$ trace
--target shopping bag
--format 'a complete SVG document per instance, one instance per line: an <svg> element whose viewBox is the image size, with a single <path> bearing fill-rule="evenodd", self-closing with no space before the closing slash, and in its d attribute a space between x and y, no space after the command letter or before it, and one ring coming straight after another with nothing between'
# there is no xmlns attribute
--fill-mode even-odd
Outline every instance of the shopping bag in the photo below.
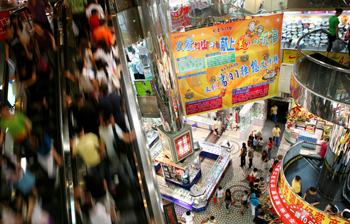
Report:
<svg viewBox="0 0 350 224"><path fill-rule="evenodd" d="M230 126L231 126L231 122L228 122L227 125Z"/></svg>
<svg viewBox="0 0 350 224"><path fill-rule="evenodd" d="M231 205L233 205L237 202L235 200L231 202Z"/></svg>
<svg viewBox="0 0 350 224"><path fill-rule="evenodd" d="M48 69L48 64L46 60L42 57L40 55L38 63L38 67L39 71L46 72Z"/></svg>
<svg viewBox="0 0 350 224"><path fill-rule="evenodd" d="M72 27L74 35L77 37L79 36L79 30L77 26L73 20L72 25Z"/></svg>
<svg viewBox="0 0 350 224"><path fill-rule="evenodd" d="M217 135L217 133L215 129L213 131L214 136L215 135Z"/></svg>
<svg viewBox="0 0 350 224"><path fill-rule="evenodd" d="M12 75L15 73L15 67L16 69L15 64L11 59L8 59L7 64L8 62L9 74Z"/></svg>
<svg viewBox="0 0 350 224"><path fill-rule="evenodd" d="M342 51L345 47L345 44L340 40L338 39L334 41L332 49L334 54L335 54Z"/></svg>
<svg viewBox="0 0 350 224"><path fill-rule="evenodd" d="M251 179L250 174L249 176L248 174L246 179L248 182L252 182L250 181Z"/></svg>
<svg viewBox="0 0 350 224"><path fill-rule="evenodd" d="M217 199L218 198L214 197L214 204L217 204Z"/></svg>

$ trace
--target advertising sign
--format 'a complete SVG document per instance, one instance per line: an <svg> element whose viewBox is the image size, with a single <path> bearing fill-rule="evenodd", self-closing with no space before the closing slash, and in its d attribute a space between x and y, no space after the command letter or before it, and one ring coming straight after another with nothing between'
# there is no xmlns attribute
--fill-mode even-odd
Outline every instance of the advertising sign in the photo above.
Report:
<svg viewBox="0 0 350 224"><path fill-rule="evenodd" d="M153 86L153 81L135 81L135 85L139 96L153 96L155 95L154 84Z"/></svg>
<svg viewBox="0 0 350 224"><path fill-rule="evenodd" d="M298 50L283 50L283 63L292 64L294 64L296 60ZM338 53L336 54L331 56L331 59L341 64L342 64L347 61L347 60L349 56L347 53ZM308 55L317 52L309 51L305 51L306 55L307 53ZM326 54L326 52L322 52L318 51L317 53L319 53L325 56Z"/></svg>
<svg viewBox="0 0 350 224"><path fill-rule="evenodd" d="M275 15L259 17L240 21L202 28L180 33L175 33L171 34L171 42L176 63L177 76L179 81L182 99L187 115L193 115L233 107L231 106L264 99L278 95L278 81L280 68L281 58L280 52L281 46L280 42L283 14L275 14Z"/></svg>
<svg viewBox="0 0 350 224"><path fill-rule="evenodd" d="M3 29L6 24L7 24L9 19L10 13L9 11L2 11L4 12L0 12L0 41L5 40L6 38L6 30Z"/></svg>
<svg viewBox="0 0 350 224"><path fill-rule="evenodd" d="M182 26L188 26L190 25L189 16L188 14L191 8L190 6L182 6L177 10L170 13L171 15L173 29L175 29Z"/></svg>
<svg viewBox="0 0 350 224"><path fill-rule="evenodd" d="M192 151L190 137L190 135L188 131L187 133L180 137L176 139L175 138L175 143L178 160L180 160L191 153Z"/></svg>

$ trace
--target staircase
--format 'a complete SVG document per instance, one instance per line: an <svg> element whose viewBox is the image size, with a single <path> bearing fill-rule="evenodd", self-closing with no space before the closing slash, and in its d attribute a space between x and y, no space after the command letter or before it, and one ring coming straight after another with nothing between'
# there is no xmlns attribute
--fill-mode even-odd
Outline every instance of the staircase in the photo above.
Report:
<svg viewBox="0 0 350 224"><path fill-rule="evenodd" d="M309 157L305 157L304 155L304 159L319 173L321 172L321 168L322 164L321 166L318 165L322 159L320 159Z"/></svg>

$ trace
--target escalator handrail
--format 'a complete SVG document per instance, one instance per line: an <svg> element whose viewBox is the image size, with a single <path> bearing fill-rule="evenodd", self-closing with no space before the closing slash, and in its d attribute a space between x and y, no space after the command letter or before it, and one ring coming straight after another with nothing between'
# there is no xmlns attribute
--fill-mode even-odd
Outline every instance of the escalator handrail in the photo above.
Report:
<svg viewBox="0 0 350 224"><path fill-rule="evenodd" d="M31 15L31 12L29 8L25 6L21 8L16 10L15 11L11 13L11 15L15 15L23 12L26 12Z"/></svg>
<svg viewBox="0 0 350 224"><path fill-rule="evenodd" d="M341 68L336 66L331 65L322 61L316 59L307 54L301 49L300 45L300 41L307 36L313 34L313 33L322 32L327 34L329 33L325 30L323 29L319 29L305 34L298 39L297 46L298 51L306 58L311 61L315 62L315 63L320 65L329 69L335 70L341 72L350 74L350 69ZM347 44L346 42L340 39L342 41L346 44Z"/></svg>
<svg viewBox="0 0 350 224"><path fill-rule="evenodd" d="M57 14L58 9L64 2L64 0L58 0L54 5L53 9L54 7L54 14Z"/></svg>

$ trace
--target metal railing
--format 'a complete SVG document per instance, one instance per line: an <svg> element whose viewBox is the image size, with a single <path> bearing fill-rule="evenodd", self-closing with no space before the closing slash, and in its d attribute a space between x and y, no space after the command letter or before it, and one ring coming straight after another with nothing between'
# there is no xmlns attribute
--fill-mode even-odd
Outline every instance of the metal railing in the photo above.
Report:
<svg viewBox="0 0 350 224"><path fill-rule="evenodd" d="M341 68L336 66L331 65L316 59L305 53L300 46L300 43L302 39L310 35L315 33L320 32L327 34L329 33L325 30L323 29L319 29L305 34L298 39L297 44L297 48L298 50L305 58L327 68L331 69L345 73L350 73L350 69ZM340 39L343 43L347 45L347 44L344 40Z"/></svg>

